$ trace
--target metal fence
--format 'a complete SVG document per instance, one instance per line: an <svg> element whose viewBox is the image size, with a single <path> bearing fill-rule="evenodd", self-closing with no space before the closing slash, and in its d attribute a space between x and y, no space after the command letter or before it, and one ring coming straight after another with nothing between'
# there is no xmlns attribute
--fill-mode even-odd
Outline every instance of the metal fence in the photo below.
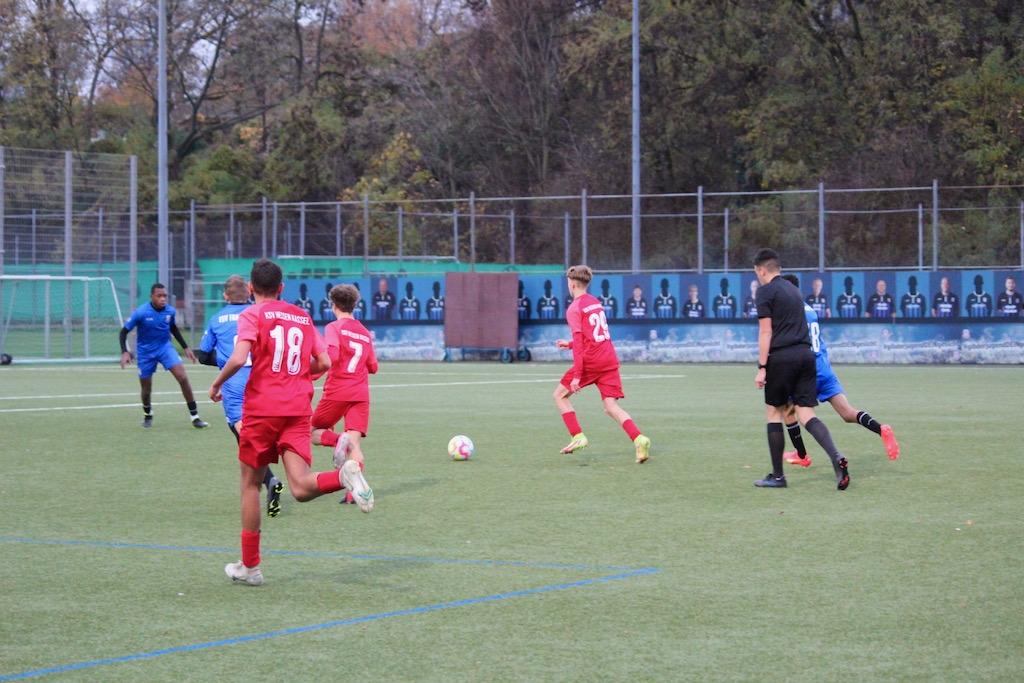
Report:
<svg viewBox="0 0 1024 683"><path fill-rule="evenodd" d="M929 185L892 188L812 188L770 192L692 192L641 196L640 269L646 272L725 272L748 269L751 252L766 244L782 251L787 268L808 270L889 269L1024 268L1024 187L940 187L936 181ZM198 262L204 258L359 257L365 272L378 269L373 262L386 258L411 274L421 262L520 264L550 264L554 270L579 261L609 273L632 271L631 195L591 195L583 189L578 195L535 197L475 197L395 202L371 200L323 203L268 202L230 206L190 205L187 209L171 211L168 238L172 292L181 295L186 282L198 279ZM156 210L137 211L137 174L135 157L0 148L0 274L104 275L129 270L135 278L139 263L158 260L158 230Z"/></svg>

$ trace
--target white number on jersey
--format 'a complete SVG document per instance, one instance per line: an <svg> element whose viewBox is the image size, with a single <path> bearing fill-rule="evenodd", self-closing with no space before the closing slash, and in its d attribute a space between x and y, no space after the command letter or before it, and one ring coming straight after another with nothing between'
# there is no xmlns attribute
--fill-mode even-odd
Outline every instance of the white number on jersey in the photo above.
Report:
<svg viewBox="0 0 1024 683"><path fill-rule="evenodd" d="M601 309L590 314L589 318L589 322L593 328L593 335L595 342L602 342L610 339L610 335L605 312Z"/></svg>
<svg viewBox="0 0 1024 683"><path fill-rule="evenodd" d="M293 375L298 374L301 369L302 344L304 336L302 330L297 327L289 327L287 331L287 373ZM275 343L272 364L272 371L280 372L282 365L282 360L285 356L285 334L283 326L277 325L269 332Z"/></svg>
<svg viewBox="0 0 1024 683"><path fill-rule="evenodd" d="M820 353L821 348L820 331L820 327L818 322L811 322L808 326L811 343L812 348L816 354Z"/></svg>
<svg viewBox="0 0 1024 683"><path fill-rule="evenodd" d="M353 355L347 366L347 373L354 373L359 364L363 351L363 343L349 339L349 346L353 351Z"/></svg>

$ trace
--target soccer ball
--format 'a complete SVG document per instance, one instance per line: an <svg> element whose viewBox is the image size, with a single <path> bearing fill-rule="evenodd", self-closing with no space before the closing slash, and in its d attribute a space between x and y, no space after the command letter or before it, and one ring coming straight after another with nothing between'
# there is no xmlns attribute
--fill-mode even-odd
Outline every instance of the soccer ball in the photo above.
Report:
<svg viewBox="0 0 1024 683"><path fill-rule="evenodd" d="M448 446L448 452L452 460L461 461L470 459L474 449L473 441L468 437L463 435L457 435L450 440Z"/></svg>

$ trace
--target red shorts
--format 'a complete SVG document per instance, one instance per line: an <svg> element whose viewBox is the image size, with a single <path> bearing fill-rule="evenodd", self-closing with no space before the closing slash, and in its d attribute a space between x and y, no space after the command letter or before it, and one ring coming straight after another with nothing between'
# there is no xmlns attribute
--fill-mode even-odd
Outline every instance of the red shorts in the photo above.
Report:
<svg viewBox="0 0 1024 683"><path fill-rule="evenodd" d="M620 373L618 368L592 373L586 371L581 375L580 388L596 383L602 399L609 398L620 399L625 397L622 389ZM560 383L569 389L574 376L574 368L570 368L563 376Z"/></svg>
<svg viewBox="0 0 1024 683"><path fill-rule="evenodd" d="M301 456L307 464L311 466L310 420L308 416L247 416L243 418L239 442L239 461L256 468L279 462L280 456L286 451L292 451Z"/></svg>
<svg viewBox="0 0 1024 683"><path fill-rule="evenodd" d="M344 430L357 430L365 437L368 429L369 415L369 401L348 402L322 398L318 404L311 419L311 426L315 429L332 429L344 418Z"/></svg>

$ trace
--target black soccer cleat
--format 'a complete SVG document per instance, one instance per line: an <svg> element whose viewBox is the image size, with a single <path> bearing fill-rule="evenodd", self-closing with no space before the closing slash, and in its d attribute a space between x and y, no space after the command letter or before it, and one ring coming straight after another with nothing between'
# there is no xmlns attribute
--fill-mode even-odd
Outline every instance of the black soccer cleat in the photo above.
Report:
<svg viewBox="0 0 1024 683"><path fill-rule="evenodd" d="M192 426L198 429L204 429L210 425L197 416L191 420Z"/></svg>
<svg viewBox="0 0 1024 683"><path fill-rule="evenodd" d="M144 428L151 428L153 423L153 415L144 415L144 419L142 421L141 426Z"/></svg>
<svg viewBox="0 0 1024 683"><path fill-rule="evenodd" d="M845 490L848 486L850 482L850 478L848 470L848 460L844 457L840 457L836 463L837 485L838 490Z"/></svg>
<svg viewBox="0 0 1024 683"><path fill-rule="evenodd" d="M283 490L283 482L274 476L269 482L267 496L267 513L269 517L276 517L281 510L280 497Z"/></svg>
<svg viewBox="0 0 1024 683"><path fill-rule="evenodd" d="M754 485L758 487L779 488L784 488L788 486L784 475L777 477L773 473L769 473L763 480L754 480Z"/></svg>

